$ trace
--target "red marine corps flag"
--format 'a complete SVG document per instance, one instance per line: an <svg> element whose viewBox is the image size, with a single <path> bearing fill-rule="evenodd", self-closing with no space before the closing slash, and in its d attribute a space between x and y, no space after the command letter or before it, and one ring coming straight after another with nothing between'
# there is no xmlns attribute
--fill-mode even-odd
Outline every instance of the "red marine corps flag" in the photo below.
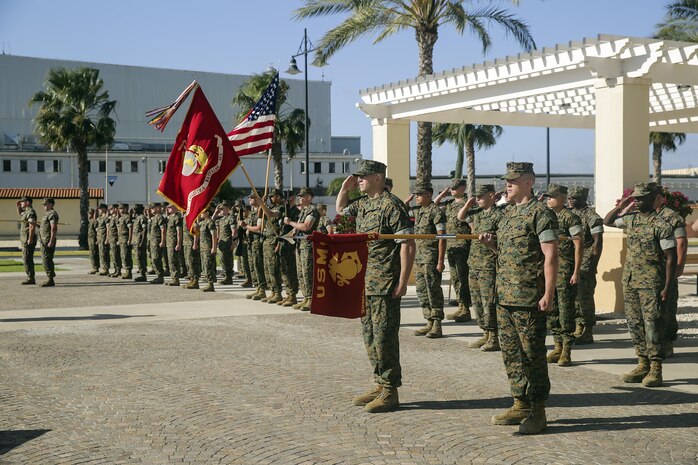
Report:
<svg viewBox="0 0 698 465"><path fill-rule="evenodd" d="M368 254L367 242L369 234L350 234L328 235L317 232L313 232L309 239L313 242L313 254L314 262L311 313L321 315L348 318L359 318L365 316L365 277Z"/></svg>
<svg viewBox="0 0 698 465"><path fill-rule="evenodd" d="M187 91L195 89L191 104L176 139L159 186L158 192L183 212L188 230L191 230L193 223L202 211L208 207L222 185L239 164L240 159L231 146L227 136L200 87L196 84ZM151 117L157 111L158 115L149 123L161 130L179 105L186 97L186 90L173 105L150 112Z"/></svg>

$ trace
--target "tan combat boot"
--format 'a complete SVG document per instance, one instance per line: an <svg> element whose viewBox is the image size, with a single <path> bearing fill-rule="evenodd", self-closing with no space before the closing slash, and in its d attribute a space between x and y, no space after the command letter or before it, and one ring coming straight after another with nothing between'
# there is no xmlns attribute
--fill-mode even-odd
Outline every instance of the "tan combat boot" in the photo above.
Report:
<svg viewBox="0 0 698 465"><path fill-rule="evenodd" d="M262 289L258 287L255 291L246 295L246 299L252 299L256 296L259 295L262 290Z"/></svg>
<svg viewBox="0 0 698 465"><path fill-rule="evenodd" d="M399 405L399 397L397 388L384 386L383 388L376 398L367 404L364 408L366 412L373 413L380 413L392 411L398 409Z"/></svg>
<svg viewBox="0 0 698 465"><path fill-rule="evenodd" d="M414 335L417 336L423 336L430 332L432 328L433 324L432 320L427 320L427 322L425 326L421 328L414 331Z"/></svg>
<svg viewBox="0 0 698 465"><path fill-rule="evenodd" d="M577 338L581 336L584 331L584 325L581 323L576 323L575 331L573 334L574 337Z"/></svg>
<svg viewBox="0 0 698 465"><path fill-rule="evenodd" d="M649 358L640 356L638 358L638 363L637 367L629 372L622 375L622 380L627 383L639 383L646 377L650 370Z"/></svg>
<svg viewBox="0 0 698 465"><path fill-rule="evenodd" d="M559 361L562 350L562 339L554 339L554 346L553 350L548 353L546 357L547 363L556 363Z"/></svg>
<svg viewBox="0 0 698 465"><path fill-rule="evenodd" d="M541 433L547 426L547 421L544 402L540 401L541 402L531 402L531 408L529 416L522 421L519 427L519 433L528 435Z"/></svg>
<svg viewBox="0 0 698 465"><path fill-rule="evenodd" d="M426 337L431 339L444 337L443 336L442 329L441 320L433 320L432 327L430 331L426 334Z"/></svg>
<svg viewBox="0 0 698 465"><path fill-rule="evenodd" d="M49 278L38 286L42 287L54 287L55 285L53 278Z"/></svg>
<svg viewBox="0 0 698 465"><path fill-rule="evenodd" d="M312 299L310 298L308 298L306 303L302 306L300 308L301 311L310 311L311 309Z"/></svg>
<svg viewBox="0 0 698 465"><path fill-rule="evenodd" d="M297 303L291 307L294 309L299 310L300 310L302 306L304 306L308 300L308 298L304 298L301 302Z"/></svg>
<svg viewBox="0 0 698 465"><path fill-rule="evenodd" d="M582 333L579 337L575 337L575 344L580 345L592 344L594 342L592 330L592 326L587 325L583 325L583 329Z"/></svg>
<svg viewBox="0 0 698 465"><path fill-rule="evenodd" d="M490 335L489 331L485 331L482 337L479 339L475 341L468 344L469 349L470 348L480 348L486 344L490 337Z"/></svg>
<svg viewBox="0 0 698 465"><path fill-rule="evenodd" d="M265 290L260 288L256 294L252 297L251 296L251 300L256 300L264 302L266 302L267 298Z"/></svg>
<svg viewBox="0 0 698 465"><path fill-rule="evenodd" d="M215 290L213 282L209 281L207 285L207 286L202 289L202 292L215 292Z"/></svg>
<svg viewBox="0 0 698 465"><path fill-rule="evenodd" d="M377 384L373 389L357 396L353 397L352 401L354 405L359 406L365 406L376 398L383 390L383 386Z"/></svg>
<svg viewBox="0 0 698 465"><path fill-rule="evenodd" d="M572 365L571 356L571 351L572 341L564 341L562 347L561 353L557 362L558 366L565 367Z"/></svg>
<svg viewBox="0 0 698 465"><path fill-rule="evenodd" d="M498 337L498 331L489 331L489 338L487 342L479 349L484 352L500 351L501 349Z"/></svg>
<svg viewBox="0 0 698 465"><path fill-rule="evenodd" d="M170 286L180 286L180 283L179 278L175 277L176 278L172 278L172 280L167 284Z"/></svg>
<svg viewBox="0 0 698 465"><path fill-rule="evenodd" d="M491 421L493 425L510 425L521 424L522 421L529 416L531 409L531 405L528 400L521 398L515 398L513 406L502 413L492 417Z"/></svg>
<svg viewBox="0 0 698 465"><path fill-rule="evenodd" d="M33 277L28 277L28 278L20 283L23 285L31 285L36 284L35 278Z"/></svg>
<svg viewBox="0 0 698 465"><path fill-rule="evenodd" d="M282 305L284 307L292 307L298 303L297 299L295 295L289 295Z"/></svg>
<svg viewBox="0 0 698 465"><path fill-rule="evenodd" d="M281 294L279 293L274 293L267 299L266 303L273 304L275 304L283 300L283 298Z"/></svg>
<svg viewBox="0 0 698 465"><path fill-rule="evenodd" d="M646 387L658 387L662 386L663 381L662 374L662 361L652 361L649 372L642 380L642 384Z"/></svg>
<svg viewBox="0 0 698 465"><path fill-rule="evenodd" d="M127 279L133 279L132 272L128 271L127 273L121 276L121 278L126 280Z"/></svg>
<svg viewBox="0 0 698 465"><path fill-rule="evenodd" d="M199 289L199 283L198 279L193 279L184 287L187 289Z"/></svg>
<svg viewBox="0 0 698 465"><path fill-rule="evenodd" d="M469 309L463 303L459 303L459 307L457 311L453 313L447 315L447 319L452 320L459 323L468 322L472 320L471 315Z"/></svg>

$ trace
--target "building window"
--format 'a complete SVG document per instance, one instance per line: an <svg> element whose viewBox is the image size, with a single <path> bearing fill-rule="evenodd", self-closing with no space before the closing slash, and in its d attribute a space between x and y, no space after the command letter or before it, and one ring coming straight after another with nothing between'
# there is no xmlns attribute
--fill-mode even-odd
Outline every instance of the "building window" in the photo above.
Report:
<svg viewBox="0 0 698 465"><path fill-rule="evenodd" d="M3 160L3 172L11 172L12 164L11 165L11 160Z"/></svg>
<svg viewBox="0 0 698 465"><path fill-rule="evenodd" d="M305 162L301 161L300 164L300 172L301 174L305 174L306 173L306 169Z"/></svg>
<svg viewBox="0 0 698 465"><path fill-rule="evenodd" d="M342 173L345 174L349 173L350 169L350 163L348 162L343 162L342 165Z"/></svg>
<svg viewBox="0 0 698 465"><path fill-rule="evenodd" d="M27 160L20 160L20 172L28 172L28 164Z"/></svg>
<svg viewBox="0 0 698 465"><path fill-rule="evenodd" d="M328 165L328 172L331 173L335 173L336 171L336 166L335 168L336 163L334 162L330 162Z"/></svg>
<svg viewBox="0 0 698 465"><path fill-rule="evenodd" d="M139 167L138 161L132 161L130 162L131 168L131 173L138 173Z"/></svg>
<svg viewBox="0 0 698 465"><path fill-rule="evenodd" d="M162 160L158 161L158 170L161 174L165 172L166 166L166 162L165 160Z"/></svg>
<svg viewBox="0 0 698 465"><path fill-rule="evenodd" d="M122 173L123 171L123 162L121 161L115 161L115 172L118 173Z"/></svg>
<svg viewBox="0 0 698 465"><path fill-rule="evenodd" d="M61 173L62 171L62 161L60 160L53 160L53 172L56 173Z"/></svg>
<svg viewBox="0 0 698 465"><path fill-rule="evenodd" d="M106 161L104 160L100 160L99 163L99 172L101 173L105 173L106 171Z"/></svg>
<svg viewBox="0 0 698 465"><path fill-rule="evenodd" d="M92 165L91 161L88 160L86 163L86 169L87 173L91 173L91 165Z"/></svg>
<svg viewBox="0 0 698 465"><path fill-rule="evenodd" d="M314 162L313 165L314 165L314 169L313 173L317 174L322 173L322 168L321 170L322 163L320 162Z"/></svg>
<svg viewBox="0 0 698 465"><path fill-rule="evenodd" d="M45 161L43 160L37 160L37 172L45 172Z"/></svg>

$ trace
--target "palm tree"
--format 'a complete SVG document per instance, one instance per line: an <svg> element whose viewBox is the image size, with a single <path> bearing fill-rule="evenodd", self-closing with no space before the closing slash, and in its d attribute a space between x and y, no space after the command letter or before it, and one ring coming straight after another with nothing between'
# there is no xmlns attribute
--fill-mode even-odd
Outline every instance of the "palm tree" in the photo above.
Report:
<svg viewBox="0 0 698 465"><path fill-rule="evenodd" d="M462 34L467 30L473 32L480 41L483 53L487 51L492 41L486 27L489 23L494 23L504 28L505 32L512 35L526 51L533 49L535 45L527 24L505 10L490 6L481 7L472 11L465 11L463 6L464 0L304 0L305 5L294 12L295 20L335 14L346 14L350 15L342 23L326 33L316 49L316 62L323 63L344 46L364 36L375 36L374 43L378 43L397 32L407 29L414 29L419 51L419 61L418 76L425 76L433 73L433 52L437 38L440 25L452 24L458 33ZM430 182L432 167L431 155L432 145L432 122L417 122L417 182Z"/></svg>
<svg viewBox="0 0 698 465"><path fill-rule="evenodd" d="M649 137L649 142L652 147L653 155L654 172L653 179L656 183L661 185L662 179L661 168L663 151L676 151L679 145L683 144L686 139L686 134L680 133L650 132Z"/></svg>
<svg viewBox="0 0 698 465"><path fill-rule="evenodd" d="M289 159L292 159L303 146L305 139L305 110L296 108L286 112L283 107L286 103L289 86L285 81L280 80L277 95L276 111L277 117L275 128L274 140L271 151L274 162L274 186L279 189L283 189L282 142L286 149ZM238 89L232 103L238 110L234 126L244 117L255 104L277 74L277 70L269 70L264 73L254 75Z"/></svg>
<svg viewBox="0 0 698 465"><path fill-rule="evenodd" d="M691 42L698 42L698 0L679 0L667 5L665 21L657 25L658 29L657 38Z"/></svg>
<svg viewBox="0 0 698 465"><path fill-rule="evenodd" d="M454 144L457 148L457 154L454 178L462 178L464 154L467 162L467 192L472 196L475 192L475 149L490 148L496 144L496 140L503 132L503 127L496 125L462 124L436 123L433 129L433 137L435 142L440 146L447 142Z"/></svg>
<svg viewBox="0 0 698 465"><path fill-rule="evenodd" d="M117 102L109 99L108 91L103 90L103 80L99 78L99 70L92 68L82 67L74 70L55 68L48 72L45 84L47 90L36 93L29 101L29 106L41 104L35 120L36 128L41 142L54 150L73 150L77 154L80 197L80 221L79 244L82 249L87 249L87 237L89 198L88 191L88 148L102 149L113 145L116 128L116 123L110 116L114 110Z"/></svg>

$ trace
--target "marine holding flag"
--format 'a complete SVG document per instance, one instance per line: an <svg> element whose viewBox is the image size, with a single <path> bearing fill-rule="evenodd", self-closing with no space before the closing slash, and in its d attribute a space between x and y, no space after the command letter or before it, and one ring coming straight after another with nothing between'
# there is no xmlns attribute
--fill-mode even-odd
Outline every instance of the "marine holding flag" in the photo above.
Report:
<svg viewBox="0 0 698 465"><path fill-rule="evenodd" d="M158 191L162 195L184 213L187 228L190 232L194 222L201 212L208 207L223 183L239 164L239 158L231 146L228 137L214 113L201 88L197 84L189 109L175 141L174 147L168 160Z"/></svg>
<svg viewBox="0 0 698 465"><path fill-rule="evenodd" d="M398 389L401 385L401 369L399 355L400 301L405 293L415 254L415 240L388 240L375 238L368 243L368 259L366 265L365 291L366 297L366 313L362 320L362 332L368 355L374 371L374 377L377 384L373 389L352 399L355 405L364 406L366 411L374 413L392 411L399 407ZM403 201L384 189L386 170L386 164L371 160L362 160L358 171L344 181L336 201L336 209L340 214L356 216L357 233L390 234L407 234L413 232ZM357 187L365 195L350 205L348 193Z"/></svg>

